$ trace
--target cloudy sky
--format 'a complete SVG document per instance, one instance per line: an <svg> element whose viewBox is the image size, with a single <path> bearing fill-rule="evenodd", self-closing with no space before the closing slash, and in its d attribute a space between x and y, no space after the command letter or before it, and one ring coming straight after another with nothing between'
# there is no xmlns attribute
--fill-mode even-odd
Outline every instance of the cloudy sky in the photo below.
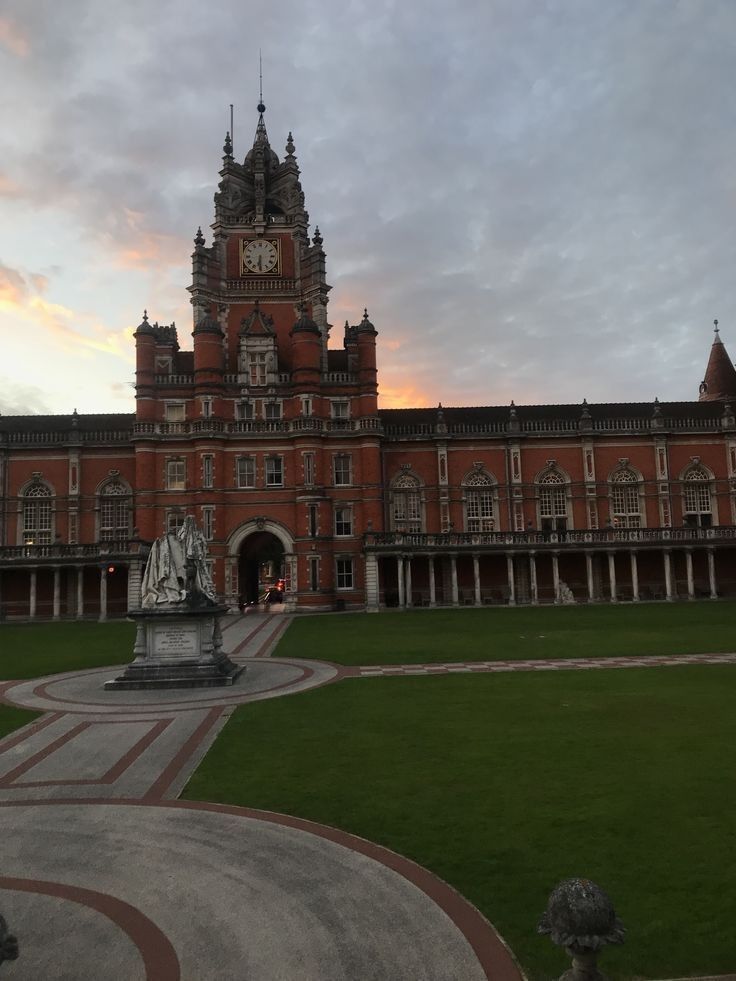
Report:
<svg viewBox="0 0 736 981"><path fill-rule="evenodd" d="M382 406L483 404L696 398L717 316L726 345L736 358L736 86L736 3L732 0L344 0L212 1L5 0L0 8L0 312L0 412L131 411L134 329L145 306L159 322L177 321L183 348L191 345L188 293L192 236L210 223L230 103L235 103L235 151L241 159L252 141L257 115L259 46L262 50L269 140L281 157L288 129L293 131L309 213L325 237L335 342L346 317L356 323L365 304L378 331Z"/></svg>

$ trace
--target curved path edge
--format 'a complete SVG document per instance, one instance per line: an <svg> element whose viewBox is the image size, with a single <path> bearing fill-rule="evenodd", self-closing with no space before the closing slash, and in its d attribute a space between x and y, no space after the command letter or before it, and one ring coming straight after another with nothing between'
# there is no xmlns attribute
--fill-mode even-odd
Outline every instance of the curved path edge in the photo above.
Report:
<svg viewBox="0 0 736 981"><path fill-rule="evenodd" d="M421 865L379 844L333 827L290 815L232 805L193 801L169 800L151 801L132 799L65 799L55 800L46 799L34 801L32 806L48 806L73 804L148 807L215 812L260 821L300 831L320 837L373 860L401 876L422 892L442 910L470 945L489 981L525 981L526 977L509 947L495 928L472 903L446 882ZM27 801L0 801L0 808L29 805Z"/></svg>

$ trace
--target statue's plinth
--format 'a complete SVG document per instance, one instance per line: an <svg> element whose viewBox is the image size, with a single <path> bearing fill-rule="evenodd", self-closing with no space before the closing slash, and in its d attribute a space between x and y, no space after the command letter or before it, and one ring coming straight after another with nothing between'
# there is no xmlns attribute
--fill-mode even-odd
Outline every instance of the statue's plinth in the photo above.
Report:
<svg viewBox="0 0 736 981"><path fill-rule="evenodd" d="M120 690L231 686L244 669L235 664L223 653L220 618L228 609L223 606L210 606L193 609L187 606L178 605L164 608L131 610L127 616L136 622L137 632L134 650L135 658L121 676L105 683L105 689Z"/></svg>

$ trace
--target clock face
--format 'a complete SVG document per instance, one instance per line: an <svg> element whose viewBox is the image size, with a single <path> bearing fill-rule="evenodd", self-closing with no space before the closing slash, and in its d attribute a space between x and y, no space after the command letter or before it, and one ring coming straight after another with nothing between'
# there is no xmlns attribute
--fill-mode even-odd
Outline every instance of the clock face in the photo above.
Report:
<svg viewBox="0 0 736 981"><path fill-rule="evenodd" d="M265 273L273 271L278 266L278 250L275 242L263 239L258 239L242 245L242 273Z"/></svg>

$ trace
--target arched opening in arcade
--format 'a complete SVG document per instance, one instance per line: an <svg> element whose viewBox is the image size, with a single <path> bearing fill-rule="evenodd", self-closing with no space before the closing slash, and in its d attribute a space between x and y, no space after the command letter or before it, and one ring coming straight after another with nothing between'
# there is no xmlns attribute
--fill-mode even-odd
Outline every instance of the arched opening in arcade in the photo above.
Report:
<svg viewBox="0 0 736 981"><path fill-rule="evenodd" d="M261 530L248 535L244 540L239 553L238 567L239 603L241 608L265 603L269 604L283 602L284 595L288 588L288 564L285 559L284 545L278 537L269 531Z"/></svg>

